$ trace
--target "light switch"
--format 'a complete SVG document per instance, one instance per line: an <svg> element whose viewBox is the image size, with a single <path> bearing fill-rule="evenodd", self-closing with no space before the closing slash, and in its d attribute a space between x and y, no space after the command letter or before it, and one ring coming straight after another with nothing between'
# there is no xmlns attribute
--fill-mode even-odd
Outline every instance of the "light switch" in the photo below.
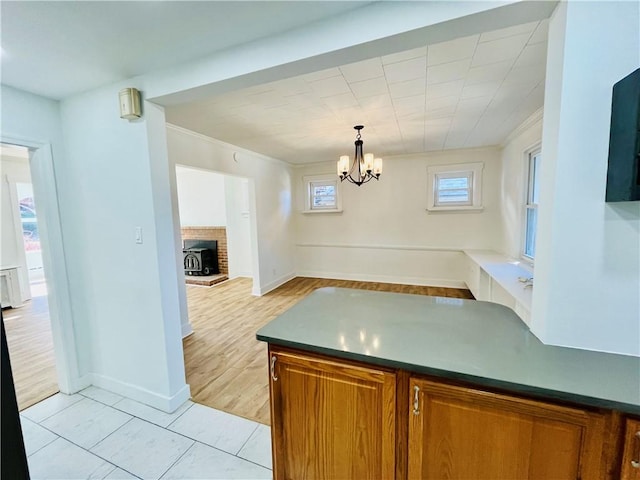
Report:
<svg viewBox="0 0 640 480"><path fill-rule="evenodd" d="M135 231L136 239L136 243L138 244L142 244L143 242L142 231L142 227L136 227Z"/></svg>

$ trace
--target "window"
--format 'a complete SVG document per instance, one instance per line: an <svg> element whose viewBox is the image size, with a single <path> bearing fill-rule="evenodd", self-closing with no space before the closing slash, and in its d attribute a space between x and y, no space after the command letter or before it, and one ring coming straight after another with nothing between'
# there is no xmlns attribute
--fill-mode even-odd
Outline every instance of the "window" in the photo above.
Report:
<svg viewBox="0 0 640 480"><path fill-rule="evenodd" d="M472 184L473 176L472 172L450 173L435 174L434 187L435 191L434 200L434 206L467 205L472 205Z"/></svg>
<svg viewBox="0 0 640 480"><path fill-rule="evenodd" d="M322 181L320 182L310 182L310 206L312 210L321 209L335 209L337 206L336 202L337 198L337 188L336 181L331 182L327 181Z"/></svg>
<svg viewBox="0 0 640 480"><path fill-rule="evenodd" d="M535 257L535 250L537 223L537 214L539 198L539 172L541 157L541 153L538 148L528 154L527 164L527 189L525 209L525 217L524 222L525 226L525 230L523 250L523 256L532 261Z"/></svg>
<svg viewBox="0 0 640 480"><path fill-rule="evenodd" d="M427 170L428 176L428 196L427 209L431 211L446 210L477 210L482 209L481 200L481 194L483 162L465 164L451 165L429 166Z"/></svg>
<svg viewBox="0 0 640 480"><path fill-rule="evenodd" d="M319 175L303 177L303 182L307 192L307 196L304 213L327 212L334 212L341 211L340 196L340 187L338 178L334 175Z"/></svg>

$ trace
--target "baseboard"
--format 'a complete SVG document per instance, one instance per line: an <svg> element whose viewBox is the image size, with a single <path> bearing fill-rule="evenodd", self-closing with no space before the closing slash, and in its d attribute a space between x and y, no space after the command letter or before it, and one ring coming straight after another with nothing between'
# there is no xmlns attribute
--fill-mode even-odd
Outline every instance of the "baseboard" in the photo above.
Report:
<svg viewBox="0 0 640 480"><path fill-rule="evenodd" d="M71 390L67 391L62 385L59 385L59 388L62 393L69 395L74 394L92 385L92 374L88 374L83 376L76 378L71 381L69 386Z"/></svg>
<svg viewBox="0 0 640 480"><path fill-rule="evenodd" d="M298 271L296 276L303 277L357 281L413 285L452 288L461 288L466 289L467 287L464 281L423 277L400 276L386 275L358 274L353 274L341 272Z"/></svg>
<svg viewBox="0 0 640 480"><path fill-rule="evenodd" d="M233 275L234 276L229 275L229 279L242 278L253 278L253 276L251 272L240 272Z"/></svg>
<svg viewBox="0 0 640 480"><path fill-rule="evenodd" d="M169 397L131 384L102 375L95 373L91 375L93 385L137 401L168 413L172 413L190 398L190 386L186 384L175 394Z"/></svg>
<svg viewBox="0 0 640 480"><path fill-rule="evenodd" d="M252 293L255 296L261 296L277 288L287 282L291 280L297 276L295 272L291 272L265 285L260 285L256 291L255 284Z"/></svg>

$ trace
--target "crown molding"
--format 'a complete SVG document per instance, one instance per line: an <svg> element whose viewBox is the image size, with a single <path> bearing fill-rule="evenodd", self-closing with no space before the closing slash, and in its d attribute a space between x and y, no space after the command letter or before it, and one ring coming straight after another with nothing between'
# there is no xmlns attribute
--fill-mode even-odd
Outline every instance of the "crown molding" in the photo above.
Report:
<svg viewBox="0 0 640 480"><path fill-rule="evenodd" d="M543 118L543 107L541 107L537 110L525 120L508 135L503 141L500 145L503 148L515 138L531 127Z"/></svg>

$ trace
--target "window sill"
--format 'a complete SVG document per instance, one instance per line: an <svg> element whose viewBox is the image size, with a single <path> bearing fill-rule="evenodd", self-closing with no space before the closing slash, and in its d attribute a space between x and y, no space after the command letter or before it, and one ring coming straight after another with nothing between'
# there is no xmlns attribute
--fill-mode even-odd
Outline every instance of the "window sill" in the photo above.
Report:
<svg viewBox="0 0 640 480"><path fill-rule="evenodd" d="M520 260L520 264L525 268L533 270L534 268L534 259L521 255Z"/></svg>
<svg viewBox="0 0 640 480"><path fill-rule="evenodd" d="M306 214L313 214L334 213L341 213L344 211L341 209L327 209L323 210L304 210L299 213Z"/></svg>
<svg viewBox="0 0 640 480"><path fill-rule="evenodd" d="M431 206L426 208L427 211L432 212L437 212L458 211L481 211L485 208L482 206Z"/></svg>

